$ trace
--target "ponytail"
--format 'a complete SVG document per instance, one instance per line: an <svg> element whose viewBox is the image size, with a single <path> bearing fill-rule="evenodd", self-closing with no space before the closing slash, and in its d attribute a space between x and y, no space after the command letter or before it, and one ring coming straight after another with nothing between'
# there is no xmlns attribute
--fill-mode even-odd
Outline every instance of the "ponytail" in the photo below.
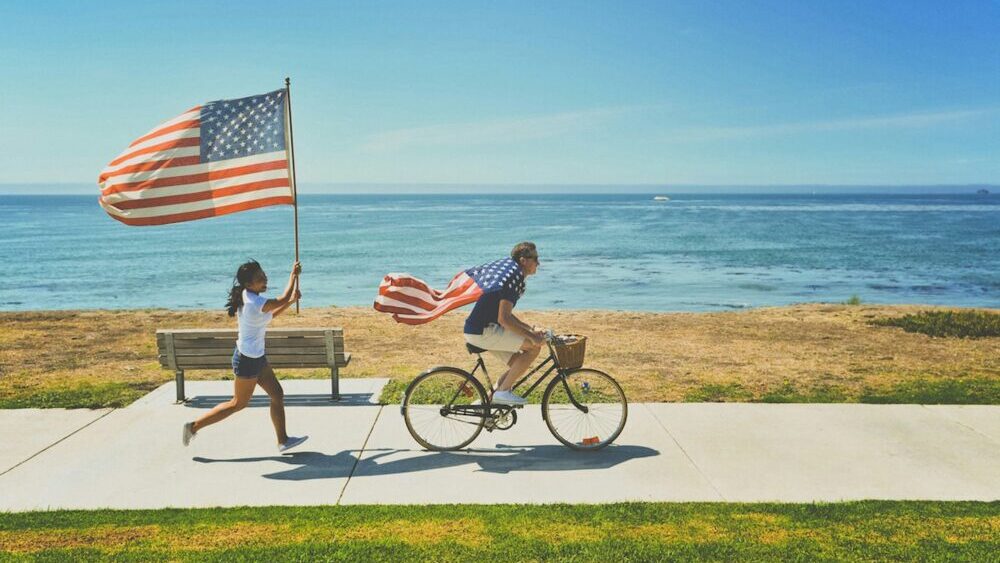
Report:
<svg viewBox="0 0 1000 563"><path fill-rule="evenodd" d="M260 264L256 261L251 259L240 266L234 278L233 285L230 291L226 305L228 316L234 317L237 311L243 304L242 293L252 281L258 272L262 271Z"/></svg>
<svg viewBox="0 0 1000 563"><path fill-rule="evenodd" d="M234 317L238 308L242 306L242 292L244 288L234 282L234 286L231 288L229 297L226 304L228 316Z"/></svg>

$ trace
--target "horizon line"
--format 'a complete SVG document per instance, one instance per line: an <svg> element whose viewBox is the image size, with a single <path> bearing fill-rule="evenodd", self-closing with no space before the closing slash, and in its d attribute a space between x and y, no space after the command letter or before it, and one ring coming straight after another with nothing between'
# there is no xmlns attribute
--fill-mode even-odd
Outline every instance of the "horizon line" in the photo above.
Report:
<svg viewBox="0 0 1000 563"><path fill-rule="evenodd" d="M537 187L616 188L621 187L666 188L780 188L785 187L808 188L827 188L831 187L852 188L922 188L945 187L1000 187L1000 183L984 182L928 183L924 184L910 183L833 183L825 182L803 183L788 182L768 183L733 183L659 182L624 182L620 183L608 182L588 183L566 182L533 182L511 183L489 182L376 182L368 181L350 182L300 181L299 186L356 187L471 187L494 188ZM0 182L0 188L18 186L24 187L41 186L92 186L90 182L43 181L39 182Z"/></svg>
<svg viewBox="0 0 1000 563"><path fill-rule="evenodd" d="M984 183L954 184L700 184L546 184L456 184L437 183L415 184L393 183L300 183L299 193L303 195L397 195L410 196L433 195L676 195L702 194L706 195L743 194L841 194L896 195L900 194L929 195L955 195L960 190L968 190L973 195L980 190L1000 192L1000 185ZM91 194L79 189L90 184L76 183L48 183L8 184L0 183L0 196L99 196L97 189ZM58 189L72 186L78 188L70 191L51 191L33 192L31 188L40 186ZM329 189L314 189L322 186Z"/></svg>

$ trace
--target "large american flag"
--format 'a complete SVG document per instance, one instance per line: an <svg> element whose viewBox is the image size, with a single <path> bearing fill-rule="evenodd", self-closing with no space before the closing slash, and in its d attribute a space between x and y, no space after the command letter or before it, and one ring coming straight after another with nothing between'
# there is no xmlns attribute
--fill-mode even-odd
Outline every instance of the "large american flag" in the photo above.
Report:
<svg viewBox="0 0 1000 563"><path fill-rule="evenodd" d="M462 271L453 278L446 289L439 291L430 287L423 281L408 274L389 274L384 277L374 304L375 310L392 314L393 319L401 323L415 325L431 321L454 309L476 301L484 294L505 289L517 291L518 295L523 294L525 288L523 274L518 263L509 257Z"/></svg>
<svg viewBox="0 0 1000 563"><path fill-rule="evenodd" d="M260 207L295 203L290 185L285 134L286 90L277 90L266 94L237 99L213 101L193 108L163 123L136 140L101 172L98 182L101 189L100 204L111 217L128 225L160 225L217 216Z"/></svg>

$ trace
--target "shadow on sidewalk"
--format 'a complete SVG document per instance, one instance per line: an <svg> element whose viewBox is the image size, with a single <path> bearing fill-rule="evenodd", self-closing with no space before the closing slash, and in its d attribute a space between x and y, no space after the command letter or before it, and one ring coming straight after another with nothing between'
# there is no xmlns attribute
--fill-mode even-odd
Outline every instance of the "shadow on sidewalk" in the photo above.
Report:
<svg viewBox="0 0 1000 563"><path fill-rule="evenodd" d="M298 452L287 455L229 459L215 459L196 457L192 460L201 463L247 463L275 461L295 466L291 469L262 475L269 479L298 481L314 479L345 478L352 475L371 476L409 473L472 464L477 464L480 471L502 474L527 471L563 471L605 469L635 459L660 455L659 451L644 446L624 445L613 445L596 452L578 452L559 445L523 446L498 445L496 450L466 450L459 452L430 452L419 450L391 449L369 450L365 452L380 452L360 460L353 454L358 450L345 450L333 455L316 452Z"/></svg>
<svg viewBox="0 0 1000 563"><path fill-rule="evenodd" d="M337 406L379 406L371 401L373 393L341 393L339 401L333 401L328 394L285 394L284 399L285 407L307 407L320 406L324 407ZM183 405L190 408L209 409L232 399L232 395L199 395L191 398ZM270 403L269 397L265 395L253 395L248 407L252 408L259 407L269 407Z"/></svg>

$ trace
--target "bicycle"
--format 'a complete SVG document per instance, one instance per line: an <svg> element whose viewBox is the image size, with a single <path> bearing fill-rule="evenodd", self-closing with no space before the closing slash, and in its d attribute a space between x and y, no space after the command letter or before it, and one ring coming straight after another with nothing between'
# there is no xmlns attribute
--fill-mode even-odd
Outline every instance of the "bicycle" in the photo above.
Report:
<svg viewBox="0 0 1000 563"><path fill-rule="evenodd" d="M545 338L549 356L524 375L512 388L516 392L536 373L548 366L521 396L527 397L551 375L556 374L545 389L541 402L541 414L549 430L559 442L575 450L599 450L613 442L623 430L627 419L628 405L624 392L612 376L602 371L582 366L585 338L569 341L573 337L555 336L550 329ZM468 352L478 357L472 372L451 366L435 366L418 375L407 387L401 405L401 413L411 436L424 448L435 451L451 451L461 449L471 443L483 431L508 430L516 424L518 406L491 403L494 388L481 355L487 350L466 343ZM490 389L490 394L475 375L481 369Z"/></svg>

